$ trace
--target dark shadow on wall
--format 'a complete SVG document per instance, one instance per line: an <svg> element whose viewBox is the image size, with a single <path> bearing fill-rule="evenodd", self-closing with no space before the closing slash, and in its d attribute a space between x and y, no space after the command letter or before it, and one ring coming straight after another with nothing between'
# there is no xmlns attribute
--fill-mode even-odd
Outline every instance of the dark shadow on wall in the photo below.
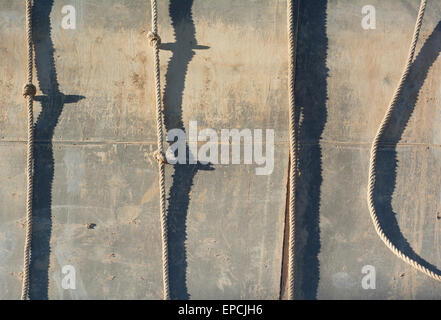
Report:
<svg viewBox="0 0 441 320"><path fill-rule="evenodd" d="M299 169L301 173L297 181L296 213L298 222L296 228L296 271L296 299L316 299L320 275L319 254L321 246L320 237L320 199L322 180L322 153L320 142L327 118L327 80L328 76L327 59L328 40L326 26L327 12L327 0L317 0L313 1L301 1L299 22L295 90L296 107L301 118L295 120L300 123L298 135L300 143L299 150Z"/></svg>
<svg viewBox="0 0 441 320"><path fill-rule="evenodd" d="M205 46L198 46L195 34L195 28L192 16L192 10L193 0L171 0L169 6L169 12L174 30L175 43L166 43L161 45L161 50L170 50L172 54L166 73L166 82L164 90L164 120L167 132L173 129L185 130L182 116L183 94L188 66L195 54L195 49L209 49ZM186 144L187 164L177 164L173 166L174 170L173 179L168 198L168 217L169 265L169 274L171 298L181 300L190 299L187 287L186 279L187 265L186 245L187 235L186 228L188 211L190 199L190 193L195 175L200 170L213 170L210 164L204 165L200 163L194 164L189 164L189 148Z"/></svg>
<svg viewBox="0 0 441 320"><path fill-rule="evenodd" d="M54 161L52 141L55 129L64 106L67 103L75 103L85 97L79 96L65 96L59 90L54 58L54 48L51 38L50 14L53 6L53 0L35 0L33 7L33 36L38 86L43 95L35 97L35 100L40 102L42 107L34 128L35 143L34 152L34 170L33 223L31 264L30 277L30 299L48 300L50 253L50 242L52 226L52 214L51 210L52 194L52 184L54 176Z"/></svg>
<svg viewBox="0 0 441 320"><path fill-rule="evenodd" d="M413 63L404 84L402 94L399 98L391 119L390 125L386 129L380 140L381 144L380 149L377 155L377 161L376 180L374 188L374 205L377 211L379 221L385 232L395 246L407 255L429 269L440 274L436 267L424 260L416 254L407 240L401 232L395 213L392 207L392 199L396 184L398 160L397 155L397 146L412 114L417 102L419 94L430 68L441 52L441 23L440 21L431 34L425 42Z"/></svg>

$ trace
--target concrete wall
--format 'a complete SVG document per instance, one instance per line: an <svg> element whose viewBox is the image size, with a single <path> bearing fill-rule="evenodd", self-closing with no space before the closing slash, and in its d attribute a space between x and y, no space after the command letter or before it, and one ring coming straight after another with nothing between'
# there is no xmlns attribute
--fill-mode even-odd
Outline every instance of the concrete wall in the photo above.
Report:
<svg viewBox="0 0 441 320"><path fill-rule="evenodd" d="M37 86L35 168L34 225L31 297L37 299L161 299L162 291L157 166L153 158L156 143L152 53L145 36L150 27L150 1L132 0L34 0L34 32ZM255 165L176 165L167 167L171 297L181 299L277 299L285 294L283 250L288 159L286 1L265 0L166 0L160 2L161 65L166 127L188 129L189 121L197 120L199 128L275 129L275 165L272 175L256 176ZM297 210L298 214L297 297L305 299L365 299L440 298L440 284L412 270L388 251L375 234L366 205L366 190L370 144L401 74L420 1L303 0L300 12L296 99L302 115L300 127L301 142ZM380 158L380 174L376 199L381 219L394 243L408 254L417 255L434 266L441 266L440 236L441 164L440 62L437 58L441 49L440 4L429 1L417 57ZM0 299L14 299L20 296L24 240L26 112L21 92L25 79L24 2L2 0L0 7ZM363 30L361 8L368 4L376 7L376 30ZM61 28L63 5L75 6L77 18L75 31ZM376 267L376 290L362 289L362 266ZM64 265L74 265L77 278L75 291L62 289Z"/></svg>

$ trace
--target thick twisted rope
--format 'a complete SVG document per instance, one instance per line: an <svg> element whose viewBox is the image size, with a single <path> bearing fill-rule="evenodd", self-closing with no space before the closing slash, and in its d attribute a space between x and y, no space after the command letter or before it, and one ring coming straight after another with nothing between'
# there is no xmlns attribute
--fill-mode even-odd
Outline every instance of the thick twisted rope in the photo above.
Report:
<svg viewBox="0 0 441 320"><path fill-rule="evenodd" d="M421 3L412 41L403 74L385 115L376 134L371 150L369 172L368 197L368 205L371 217L376 231L380 238L393 253L414 268L422 272L432 278L441 281L441 275L439 271L435 272L427 268L408 256L396 247L390 240L384 232L380 224L374 204L373 196L376 177L377 153L380 147L381 139L390 122L392 115L403 89L405 81L407 78L414 58L416 46L421 28L426 4L426 0L422 0Z"/></svg>
<svg viewBox="0 0 441 320"><path fill-rule="evenodd" d="M160 38L158 34L158 19L157 0L151 0L152 22L152 31L148 33L148 39L154 51L154 67L155 83L156 105L157 140L158 149L155 153L154 156L158 163L159 173L160 205L161 236L162 244L162 260L163 282L163 296L164 300L170 300L168 260L168 237L166 199L165 180L165 165L167 162L164 152L163 137L163 120L160 77L160 67L159 54Z"/></svg>
<svg viewBox="0 0 441 320"><path fill-rule="evenodd" d="M288 299L292 300L296 297L294 293L295 287L295 222L296 183L298 170L298 157L297 153L298 149L297 128L297 124L296 123L297 117L295 105L295 79L296 53L298 26L298 21L295 21L295 17L299 17L298 11L300 3L300 0L298 0L297 9L297 15L294 11L294 0L288 0L287 6L288 30L288 53L289 57L288 70L289 113L289 134L290 152L289 185L289 223L288 268Z"/></svg>
<svg viewBox="0 0 441 320"><path fill-rule="evenodd" d="M21 300L29 300L30 278L30 268L32 244L32 209L33 187L33 158L34 140L33 105L33 99L36 93L36 87L32 84L33 76L33 53L32 30L32 0L26 0L26 33L27 55L27 82L23 89L23 96L25 97L28 111L27 131L28 137L27 146L26 169L26 186L27 190L26 195L26 229L24 253L23 278L22 283L22 293Z"/></svg>

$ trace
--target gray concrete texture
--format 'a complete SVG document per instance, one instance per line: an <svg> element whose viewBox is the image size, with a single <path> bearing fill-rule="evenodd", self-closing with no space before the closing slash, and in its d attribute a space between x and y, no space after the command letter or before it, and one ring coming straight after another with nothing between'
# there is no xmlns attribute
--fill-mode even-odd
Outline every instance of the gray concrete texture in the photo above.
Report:
<svg viewBox="0 0 441 320"><path fill-rule="evenodd" d="M34 1L35 80L37 84L34 217L31 299L158 299L162 298L161 252L157 166L153 157L156 141L152 51L145 38L150 26L150 1L106 0ZM161 66L166 129L187 128L190 120L197 120L199 128L275 129L275 169L270 176L255 176L255 165L176 165L167 167L171 292L174 299L277 299L286 295L284 246L288 165L288 134L286 1L278 0L160 0ZM440 299L441 285L412 269L389 252L376 235L368 213L366 195L370 145L403 69L420 1L302 0L297 57L296 102L302 114L300 121L300 172L297 202L297 299ZM441 133L440 90L441 3L429 0L416 59L380 155L376 202L382 223L395 245L433 268L441 267ZM0 299L16 299L20 297L24 242L26 111L21 91L25 80L24 1L2 0L0 10ZM376 30L364 30L361 25L363 5L376 7ZM76 30L66 30L61 27L63 5L76 7ZM76 271L76 290L62 288L62 266L73 265ZM376 289L362 288L362 267L370 264L376 269Z"/></svg>

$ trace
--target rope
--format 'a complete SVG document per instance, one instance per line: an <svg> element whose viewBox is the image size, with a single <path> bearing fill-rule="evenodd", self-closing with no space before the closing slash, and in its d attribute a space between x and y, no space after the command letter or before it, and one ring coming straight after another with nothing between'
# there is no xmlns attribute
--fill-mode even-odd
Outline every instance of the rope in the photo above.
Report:
<svg viewBox="0 0 441 320"><path fill-rule="evenodd" d="M155 92L156 94L156 112L157 134L157 143L158 149L155 153L154 156L158 163L159 175L160 203L161 238L162 244L162 260L163 282L163 296L164 300L170 300L168 260L168 238L167 219L165 181L165 164L167 164L167 160L164 153L163 136L163 120L161 96L160 73L159 48L161 40L158 34L158 19L157 0L151 0L152 22L152 31L149 32L147 36L151 46L153 47L154 55Z"/></svg>
<svg viewBox="0 0 441 320"><path fill-rule="evenodd" d="M288 262L288 299L293 300L295 296L294 294L295 284L295 212L296 190L296 182L298 170L298 157L297 153L298 149L297 128L296 121L297 117L295 105L295 76L296 54L298 27L298 20L295 24L294 17L294 0L288 0L287 16L288 20L288 52L289 56L288 73L289 108L289 130L290 134L289 138L290 148L290 162L289 175L289 223L289 245L288 249L289 253ZM300 2L299 0L297 7L297 21Z"/></svg>
<svg viewBox="0 0 441 320"><path fill-rule="evenodd" d="M375 137L371 150L369 172L368 197L368 205L371 217L376 231L380 238L389 249L397 256L414 268L422 272L435 280L441 281L441 275L439 272L435 273L408 256L396 247L385 234L380 224L375 208L373 199L374 187L376 179L377 153L380 146L380 140L390 122L391 118L399 97L402 93L405 81L408 76L414 57L417 42L421 28L426 4L426 0L422 0L421 3L412 41L409 52L406 65L398 86L391 101Z"/></svg>
<svg viewBox="0 0 441 320"><path fill-rule="evenodd" d="M26 229L24 253L23 280L22 283L22 300L29 300L30 276L30 263L32 251L32 209L33 187L33 158L34 140L33 107L33 99L36 93L36 87L32 84L33 76L33 53L32 30L32 0L26 0L26 32L27 54L27 83L23 89L23 95L26 100L27 110L28 108L27 131L28 137L27 146L26 169L26 184L27 188L26 199Z"/></svg>

